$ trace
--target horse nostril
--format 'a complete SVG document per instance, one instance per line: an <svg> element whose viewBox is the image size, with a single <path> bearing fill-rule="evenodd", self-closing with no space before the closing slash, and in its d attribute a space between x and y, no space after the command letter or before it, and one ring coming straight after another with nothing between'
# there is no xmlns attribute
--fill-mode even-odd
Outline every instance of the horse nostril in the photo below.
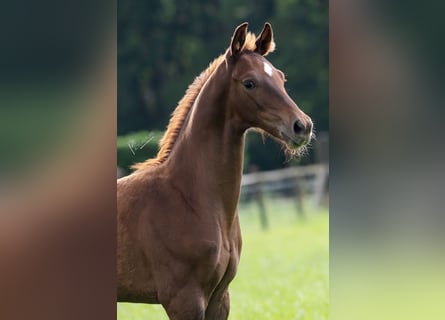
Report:
<svg viewBox="0 0 445 320"><path fill-rule="evenodd" d="M303 133L305 131L305 127L301 121L299 120L295 121L295 122L293 126L293 129L294 133L298 135Z"/></svg>

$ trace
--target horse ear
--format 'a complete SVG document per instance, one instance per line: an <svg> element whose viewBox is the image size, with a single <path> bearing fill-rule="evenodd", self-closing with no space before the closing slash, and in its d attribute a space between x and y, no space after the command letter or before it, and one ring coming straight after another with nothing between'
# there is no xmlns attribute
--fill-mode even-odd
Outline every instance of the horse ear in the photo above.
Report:
<svg viewBox="0 0 445 320"><path fill-rule="evenodd" d="M231 55L234 56L238 54L240 52L244 45L246 39L248 23L246 22L237 27L234 32L231 42L230 51Z"/></svg>
<svg viewBox="0 0 445 320"><path fill-rule="evenodd" d="M256 46L255 52L256 52L264 56L271 52L275 49L275 43L273 37L273 32L270 23L266 22L263 29L261 33L258 37L255 42Z"/></svg>

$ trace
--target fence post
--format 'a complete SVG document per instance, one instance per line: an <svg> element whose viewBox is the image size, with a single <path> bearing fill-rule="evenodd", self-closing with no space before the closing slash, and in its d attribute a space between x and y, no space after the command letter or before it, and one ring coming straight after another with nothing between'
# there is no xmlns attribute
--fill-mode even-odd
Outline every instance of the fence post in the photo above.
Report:
<svg viewBox="0 0 445 320"><path fill-rule="evenodd" d="M303 194L302 189L298 180L299 180L299 178L295 178L295 199L296 203L297 215L300 219L300 220L304 220L306 218L305 213L303 202Z"/></svg>
<svg viewBox="0 0 445 320"><path fill-rule="evenodd" d="M253 189L255 199L258 205L259 211L259 216L262 230L263 229L264 230L268 229L269 225L268 221L267 214L264 202L263 194L261 184L261 182L259 182L254 184Z"/></svg>

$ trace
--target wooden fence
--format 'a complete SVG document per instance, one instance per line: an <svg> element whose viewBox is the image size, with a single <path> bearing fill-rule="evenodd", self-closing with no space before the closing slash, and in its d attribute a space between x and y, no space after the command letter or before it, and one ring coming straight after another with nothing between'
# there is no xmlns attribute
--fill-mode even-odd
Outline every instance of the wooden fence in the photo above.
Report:
<svg viewBox="0 0 445 320"><path fill-rule="evenodd" d="M314 164L315 165L289 167L285 169L244 174L241 183L242 188L241 193L242 199L253 199L258 205L261 224L263 228L268 228L268 223L267 212L264 201L264 193L279 192L295 197L297 212L300 218L304 218L305 211L303 202L305 198L309 198L314 206L327 205L328 199L328 188L329 168L327 164Z"/></svg>

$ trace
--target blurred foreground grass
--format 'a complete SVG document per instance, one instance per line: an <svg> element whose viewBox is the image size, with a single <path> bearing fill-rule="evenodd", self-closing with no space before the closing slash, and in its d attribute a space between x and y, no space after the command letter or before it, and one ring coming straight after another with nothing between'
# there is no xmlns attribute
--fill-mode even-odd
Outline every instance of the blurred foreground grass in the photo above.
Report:
<svg viewBox="0 0 445 320"><path fill-rule="evenodd" d="M328 247L329 233L327 209L307 210L304 219L300 219L296 214L295 203L291 201L269 199L266 204L270 226L268 230L262 231L260 227L259 217L255 203L240 204L239 210L241 227L243 234L243 247L240 264L237 275L230 286L231 302L230 320L273 319L282 320L292 319L305 320L323 320L328 319L329 298L329 258ZM117 307L118 320L128 320L149 319L158 320L168 319L161 305L151 305L119 303Z"/></svg>

